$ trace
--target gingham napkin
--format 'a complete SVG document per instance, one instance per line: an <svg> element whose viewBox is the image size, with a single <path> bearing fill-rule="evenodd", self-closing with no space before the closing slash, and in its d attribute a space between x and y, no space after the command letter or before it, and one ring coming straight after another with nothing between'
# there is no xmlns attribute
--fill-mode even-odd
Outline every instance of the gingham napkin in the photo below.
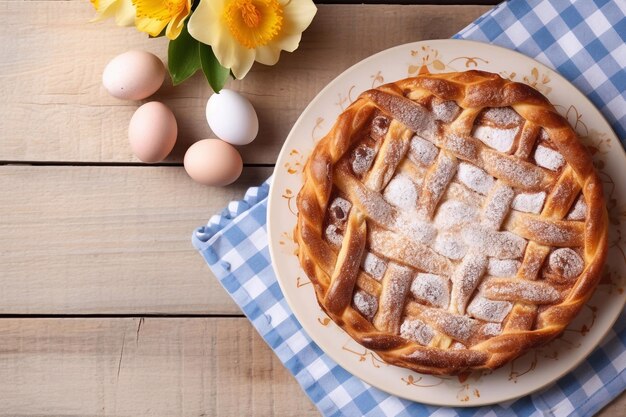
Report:
<svg viewBox="0 0 626 417"><path fill-rule="evenodd" d="M429 406L401 399L374 388L348 373L322 352L303 330L284 299L271 266L266 226L269 180L260 186L249 189L242 201L232 201L221 214L212 217L208 224L194 231L192 240L224 287L323 414L329 416L423 416L427 415L492 416L590 416L626 389L626 313L622 314L601 345L576 369L546 389L526 397L503 404L486 407L458 409ZM456 38L472 39L501 45L524 53L555 69L570 80L590 98L610 122L622 142L626 144L626 54L626 0L600 1L581 0L571 3L564 0L514 0L496 7L459 33Z"/></svg>

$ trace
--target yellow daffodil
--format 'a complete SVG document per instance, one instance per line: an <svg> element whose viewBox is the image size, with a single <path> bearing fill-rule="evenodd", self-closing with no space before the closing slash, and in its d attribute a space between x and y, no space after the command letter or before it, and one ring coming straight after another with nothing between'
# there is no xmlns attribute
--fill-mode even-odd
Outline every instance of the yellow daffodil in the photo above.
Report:
<svg viewBox="0 0 626 417"><path fill-rule="evenodd" d="M216 57L222 66L230 68L236 78L244 78L255 60L266 65L273 65L278 61L281 50L291 52L298 48L302 33L310 24L317 10L312 0L201 0L188 22L189 33L197 40L211 46Z"/></svg>
<svg viewBox="0 0 626 417"><path fill-rule="evenodd" d="M136 8L136 19L135 24L138 30L145 32L153 36L157 36L166 28L166 36L172 40L177 38L181 32L184 26L184 22L191 10L191 0L131 0Z"/></svg>
<svg viewBox="0 0 626 417"><path fill-rule="evenodd" d="M92 20L96 21L106 19L111 17L115 17L116 24L120 26L132 26L135 22L135 8L132 3L132 0L90 0L96 10L97 16Z"/></svg>

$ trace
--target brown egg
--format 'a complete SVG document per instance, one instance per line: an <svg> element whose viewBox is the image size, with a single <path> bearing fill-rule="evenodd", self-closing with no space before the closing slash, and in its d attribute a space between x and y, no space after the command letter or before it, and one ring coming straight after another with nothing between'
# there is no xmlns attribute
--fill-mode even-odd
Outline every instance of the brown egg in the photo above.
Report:
<svg viewBox="0 0 626 417"><path fill-rule="evenodd" d="M132 50L117 56L108 63L103 72L102 81L105 88L111 95L117 98L129 100L141 100L146 98L155 93L161 86L164 81L166 71L162 62L157 56L145 51Z"/></svg>
<svg viewBox="0 0 626 417"><path fill-rule="evenodd" d="M201 184L217 186L225 186L235 181L240 175L243 168L243 164L241 156L233 146L219 139L204 139L193 144L187 151L184 157L184 166L186 171L190 177Z"/></svg>
<svg viewBox="0 0 626 417"><path fill-rule="evenodd" d="M154 163L162 161L171 151L175 144L177 136L177 122L172 112L167 106L162 103L154 101L145 104L138 108L132 117L130 121L128 133L130 145L133 152L137 158L146 163Z"/></svg>

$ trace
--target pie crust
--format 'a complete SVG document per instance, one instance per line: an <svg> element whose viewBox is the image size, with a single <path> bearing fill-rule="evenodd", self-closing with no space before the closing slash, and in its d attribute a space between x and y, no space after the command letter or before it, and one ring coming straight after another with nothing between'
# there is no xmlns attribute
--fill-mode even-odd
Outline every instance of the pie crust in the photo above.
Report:
<svg viewBox="0 0 626 417"><path fill-rule="evenodd" d="M451 374L478 369L494 369L560 334L590 297L599 280L607 249L607 217L601 184L588 153L569 124L543 95L529 86L487 72L469 71L456 73L432 74L409 78L366 91L340 115L330 132L316 145L305 166L303 186L297 197L298 217L295 233L300 263L313 284L318 301L323 310L356 341L391 364L430 374Z"/></svg>

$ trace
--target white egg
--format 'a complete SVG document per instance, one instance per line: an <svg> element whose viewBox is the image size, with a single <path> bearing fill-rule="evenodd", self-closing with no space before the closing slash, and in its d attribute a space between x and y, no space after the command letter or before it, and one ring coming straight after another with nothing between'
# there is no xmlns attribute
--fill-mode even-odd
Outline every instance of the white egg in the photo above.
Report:
<svg viewBox="0 0 626 417"><path fill-rule="evenodd" d="M209 126L216 136L225 141L235 145L244 145L248 144L254 140L258 133L258 120L257 115L252 105L246 98L234 91L226 89L223 89L218 93L213 94L208 100L206 110L206 116Z"/></svg>

